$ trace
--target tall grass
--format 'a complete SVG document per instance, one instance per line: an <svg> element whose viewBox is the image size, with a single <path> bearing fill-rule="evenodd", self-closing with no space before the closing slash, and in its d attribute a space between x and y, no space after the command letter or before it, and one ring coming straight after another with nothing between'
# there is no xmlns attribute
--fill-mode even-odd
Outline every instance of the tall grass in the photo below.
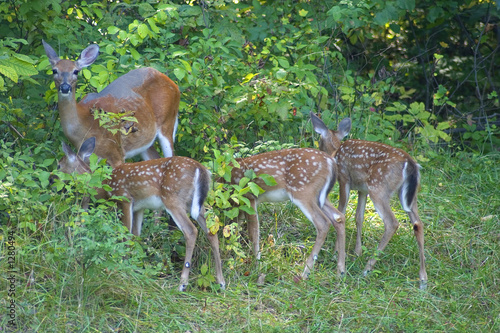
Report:
<svg viewBox="0 0 500 333"><path fill-rule="evenodd" d="M211 261L210 247L203 234L199 235L188 292L182 293L176 291L182 263L172 258L175 253L182 253L182 243L178 231L172 231L165 225L149 225L140 244L150 269L124 265L112 269L98 265L83 268L78 255L63 257L53 254L68 246L61 215L54 216L46 228L32 234L22 230L15 230L16 246L16 323L18 332L345 332L413 332L420 331L447 332L500 332L500 231L499 154L480 156L461 154L441 156L423 164L421 189L419 195L420 214L425 224L425 249L429 282L427 290L418 290L418 249L408 219L395 200L394 205L401 225L373 270L366 278L361 274L365 264L374 251L383 233L383 224L371 205L367 206L363 235L364 253L359 259L354 253L355 233L354 215L356 196L352 193L347 215L347 274L343 280L335 276L336 258L333 252L335 233L332 227L314 270L308 280L295 279L303 270L304 261L314 242L315 229L292 204L263 205L260 210L261 224L262 259L259 265L252 259L245 237L240 241L248 254L248 258L235 258L232 251L223 252L224 270L227 286L226 291L205 290L197 286L201 265ZM8 304L7 287L0 290L0 328L4 331L17 331L7 324L10 317L5 315ZM5 259L0 264L4 285L8 269ZM3 246L12 227L3 225ZM265 284L258 286L256 282L260 273L266 274ZM156 269L165 273L160 276L148 273ZM336 188L331 200L336 204Z"/></svg>

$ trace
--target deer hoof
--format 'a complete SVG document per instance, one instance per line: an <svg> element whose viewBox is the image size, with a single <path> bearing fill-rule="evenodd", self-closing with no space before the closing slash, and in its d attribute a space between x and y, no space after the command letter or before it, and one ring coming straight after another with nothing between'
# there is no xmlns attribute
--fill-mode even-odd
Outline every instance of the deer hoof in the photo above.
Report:
<svg viewBox="0 0 500 333"><path fill-rule="evenodd" d="M427 280L420 280L420 290L425 290L427 287Z"/></svg>
<svg viewBox="0 0 500 333"><path fill-rule="evenodd" d="M257 285L260 286L264 285L266 274L262 274L264 273L260 274L257 280Z"/></svg>

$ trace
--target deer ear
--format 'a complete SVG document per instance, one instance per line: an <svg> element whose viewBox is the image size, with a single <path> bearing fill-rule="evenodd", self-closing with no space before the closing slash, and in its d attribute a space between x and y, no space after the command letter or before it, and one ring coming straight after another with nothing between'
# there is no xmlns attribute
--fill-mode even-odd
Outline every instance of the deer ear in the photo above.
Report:
<svg viewBox="0 0 500 333"><path fill-rule="evenodd" d="M351 129L352 123L350 118L344 118L338 125L338 129L337 131L339 135L339 139L341 140L348 135Z"/></svg>
<svg viewBox="0 0 500 333"><path fill-rule="evenodd" d="M78 154L80 158L86 162L87 162L91 154L94 152L96 140L95 137L92 137L88 139L84 141L84 142L81 146Z"/></svg>
<svg viewBox="0 0 500 333"><path fill-rule="evenodd" d="M325 136L329 131L323 121L312 112L310 112L311 122L312 120L313 127L316 133L320 134L321 136Z"/></svg>
<svg viewBox="0 0 500 333"><path fill-rule="evenodd" d="M99 53L99 46L96 44L92 44L83 50L79 58L76 62L78 67L81 68L86 67L92 64L96 59Z"/></svg>
<svg viewBox="0 0 500 333"><path fill-rule="evenodd" d="M44 47L47 56L52 67L60 61L60 58L53 48L47 43L43 40L42 39L42 43Z"/></svg>
<svg viewBox="0 0 500 333"><path fill-rule="evenodd" d="M64 142L62 144L62 149L65 154L66 155L68 156L75 155L75 154L69 145Z"/></svg>
<svg viewBox="0 0 500 333"><path fill-rule="evenodd" d="M65 154L66 157L69 161L74 162L76 158L77 155L75 153L71 148L69 145L64 142L62 144L62 149Z"/></svg>

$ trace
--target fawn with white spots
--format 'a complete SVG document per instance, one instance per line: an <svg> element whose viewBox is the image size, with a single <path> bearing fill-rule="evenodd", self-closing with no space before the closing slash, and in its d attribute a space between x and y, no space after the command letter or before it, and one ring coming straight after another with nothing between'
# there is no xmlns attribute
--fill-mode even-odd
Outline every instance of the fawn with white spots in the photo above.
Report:
<svg viewBox="0 0 500 333"><path fill-rule="evenodd" d="M160 157L153 146L155 139L159 141L164 157L169 157L173 155L173 147L177 123L180 94L178 87L170 78L153 68L141 68L133 70L115 80L99 93L92 93L85 96L81 101L77 103L75 96L78 73L84 68L91 65L96 59L99 52L98 44L93 44L84 49L77 61L61 59L52 47L42 40L45 51L53 70L55 86L58 92L58 104L61 126L65 135L75 147L80 147L87 138L96 137L96 155L107 160L108 164L114 167L119 164L124 163L126 159L140 154L144 160ZM109 130L99 125L99 120L94 119L93 110L101 110L112 113L127 112L133 114L137 121L122 127L126 128L126 135L120 131L116 134L112 134Z"/></svg>
<svg viewBox="0 0 500 333"><path fill-rule="evenodd" d="M196 220L209 239L214 257L216 272L216 279L222 288L226 287L222 272L218 238L208 230L204 215L205 211L204 202L210 187L211 173L202 165L196 161L186 157L175 156L167 158L163 158L133 163L124 163L114 168L110 179L103 182L113 189L109 192L98 188L98 198L104 198L108 199L114 196L125 196L129 201L117 201L123 212L122 222L133 235L140 236L144 210L149 209L158 210L165 209L172 217L176 224L183 233L186 241L186 252L179 290L184 291L187 287L193 252L198 232L197 228L188 217L187 211L189 211L192 218ZM67 173L79 173L90 172L89 159L95 148L95 137L86 140L76 155L67 144L63 143L63 149L65 156L58 162L58 170Z"/></svg>
<svg viewBox="0 0 500 333"><path fill-rule="evenodd" d="M345 232L344 215L331 205L328 199L328 195L336 182L336 164L333 158L318 150L305 148L295 148L263 153L249 157L236 159L241 168L232 168L231 183L238 184L247 170L253 170L256 175L266 174L274 177L277 185L271 186L267 185L260 177L252 180L265 191L257 197L250 192L246 194L256 214L251 215L247 214L248 228L249 237L253 247L254 254L260 259L259 234L259 222L257 210L258 204L264 202L279 202L289 200L296 205L315 226L317 235L312 251L307 260L302 277L307 278L316 260L320 250L325 241L331 223L335 228L337 233L336 246L338 253L338 261L337 270L340 276L345 273Z"/></svg>
<svg viewBox="0 0 500 333"><path fill-rule="evenodd" d="M382 252L398 228L399 224L390 206L390 199L397 190L404 211L408 213L419 248L420 266L419 276L421 289L425 289L427 284L427 275L425 267L424 244L424 226L418 215L417 198L417 192L420 180L419 165L404 151L382 143L351 139L341 143L342 139L351 131L351 121L348 117L339 123L337 131L329 130L323 122L311 112L311 118L314 129L321 137L319 144L320 149L335 157L338 163L339 199L339 210L345 214L350 190L358 190L358 203L356 211L356 219L357 233L355 251L360 256L362 252L361 234L367 197L369 195L377 212L380 216L384 223L385 231L377 249ZM364 271L365 275L373 269L377 259L373 258L368 261Z"/></svg>

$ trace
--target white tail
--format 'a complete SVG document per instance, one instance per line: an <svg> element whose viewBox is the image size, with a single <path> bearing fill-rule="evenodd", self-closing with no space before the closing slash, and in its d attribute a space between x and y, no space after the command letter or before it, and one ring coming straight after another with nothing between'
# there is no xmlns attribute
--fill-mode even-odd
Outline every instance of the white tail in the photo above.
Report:
<svg viewBox="0 0 500 333"><path fill-rule="evenodd" d="M98 56L99 48L96 44L91 45L82 51L80 58L76 61L61 59L50 45L42 41L53 70L55 83L58 94L58 103L61 125L65 135L75 147L80 147L87 138L96 137L96 154L102 158L106 158L109 164L113 166L123 163L125 159L141 154L142 158L146 160L160 157L153 146L155 139L159 141L164 157L169 157L173 155L173 146L177 124L177 119L180 97L180 93L176 84L165 75L152 68L144 68L133 70L115 80L99 93L91 93L84 97L80 102L76 103L75 94L78 74L81 69L92 64ZM137 123L125 125L128 134L124 134L120 131L114 135L106 129L99 126L98 120L94 120L92 113L95 109L113 113L130 112L137 119Z"/></svg>
<svg viewBox="0 0 500 333"><path fill-rule="evenodd" d="M100 189L98 197L103 198L109 198L113 196L123 196L130 200L118 202L123 212L122 221L132 234L139 236L141 231L144 209L158 210L165 209L172 217L176 224L183 233L186 241L186 253L179 290L183 291L187 286L192 257L198 231L187 215L188 210L192 218L196 220L209 239L214 255L217 282L224 288L225 282L222 273L221 261L217 235L211 234L206 225L204 202L210 187L211 174L205 167L196 161L186 157L175 156L167 158L163 158L133 163L124 163L114 168L110 179L104 182L113 189L110 193ZM58 167L60 171L67 173L77 172L78 173L89 172L88 159L95 147L95 138L91 137L85 141L78 154L74 153L69 146L63 143L63 150L65 155L59 162Z"/></svg>
<svg viewBox="0 0 500 333"><path fill-rule="evenodd" d="M321 248L324 243L331 223L335 227L337 234L336 247L338 251L338 264L337 269L339 274L345 274L345 232L344 215L331 205L328 199L328 195L336 181L336 165L335 160L326 154L317 150L305 148L297 148L268 152L245 158L237 159L241 168L232 168L231 183L238 184L247 170L253 170L256 175L267 174L274 177L277 184L269 187L260 177L254 180L265 192L257 197L250 193L247 196L256 215L247 215L250 242L252 242L255 255L259 258L259 222L257 210L258 204L262 202L277 202L291 200L315 226L317 233L316 240L311 253L306 262L303 277L307 279Z"/></svg>
<svg viewBox="0 0 500 333"><path fill-rule="evenodd" d="M417 198L417 191L420 179L419 166L405 151L381 143L358 140L348 140L342 143L340 142L349 132L351 128L351 121L348 117L339 123L337 131L329 130L317 116L311 113L311 118L315 131L321 135L319 145L320 149L336 157L339 170L339 210L345 214L350 190L358 190L358 203L356 213L357 234L355 252L360 256L362 251L361 238L362 227L367 197L369 195L378 213L384 222L385 231L377 249L382 252L398 228L399 224L390 206L390 199L397 190L403 208L408 214L413 227L419 249L420 261L420 288L425 289L427 282L427 275L425 267L423 224L418 215ZM377 260L373 258L367 262L364 273L371 271Z"/></svg>

